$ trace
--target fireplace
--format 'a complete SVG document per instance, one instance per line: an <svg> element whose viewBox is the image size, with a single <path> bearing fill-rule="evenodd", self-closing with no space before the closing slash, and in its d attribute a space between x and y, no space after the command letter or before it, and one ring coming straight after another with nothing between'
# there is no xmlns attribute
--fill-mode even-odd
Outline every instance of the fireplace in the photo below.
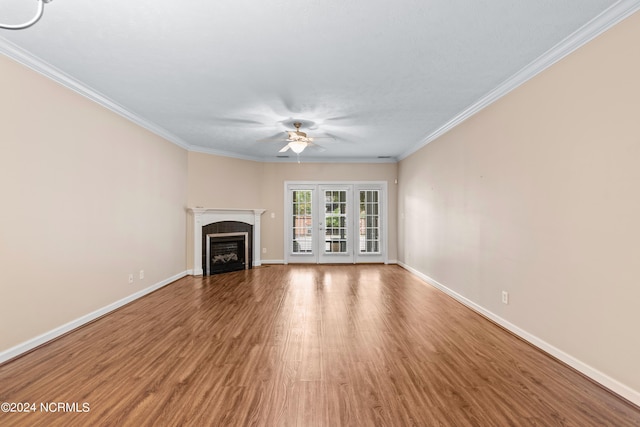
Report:
<svg viewBox="0 0 640 427"><path fill-rule="evenodd" d="M204 274L208 275L241 270L249 268L249 240L247 232L236 232L234 233L227 233L207 234L206 239L205 270Z"/></svg>
<svg viewBox="0 0 640 427"><path fill-rule="evenodd" d="M219 221L202 226L202 257L203 275L207 275L252 268L252 243L253 225L240 221Z"/></svg>
<svg viewBox="0 0 640 427"><path fill-rule="evenodd" d="M248 254L248 262L245 258L246 269L261 265L261 248L260 243L261 215L266 211L262 209L233 209L196 207L187 209L193 216L192 226L193 234L193 270L190 270L190 274L197 275L207 274L206 269L206 251L207 245L206 238L207 234L214 234L248 232L248 238L246 243Z"/></svg>

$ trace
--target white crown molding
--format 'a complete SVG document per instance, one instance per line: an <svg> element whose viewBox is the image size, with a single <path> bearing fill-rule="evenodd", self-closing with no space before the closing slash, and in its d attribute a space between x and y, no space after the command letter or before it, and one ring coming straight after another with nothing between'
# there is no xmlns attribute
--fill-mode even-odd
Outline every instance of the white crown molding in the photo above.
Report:
<svg viewBox="0 0 640 427"><path fill-rule="evenodd" d="M254 161L261 162L265 160L260 157L247 155L210 148L201 146L191 145L188 150L192 152L214 155L224 157L234 158L244 160Z"/></svg>
<svg viewBox="0 0 640 427"><path fill-rule="evenodd" d="M141 290L131 295L81 317L15 346L6 350L0 352L0 364L13 359L46 343L78 328L144 296L178 280L186 276L187 272L185 271L161 281L147 288Z"/></svg>
<svg viewBox="0 0 640 427"><path fill-rule="evenodd" d="M398 159L396 158L359 157L342 157L338 158L322 157L306 157L302 154L299 159L299 163L397 163ZM295 156L287 158L280 158L268 157L262 158L262 162L283 163L298 163L298 158Z"/></svg>
<svg viewBox="0 0 640 427"><path fill-rule="evenodd" d="M187 150L191 148L190 144L158 125L142 118L95 90L89 87L48 63L38 58L4 38L0 36L0 52L11 58L21 64L37 72L71 90L89 99L145 129Z"/></svg>
<svg viewBox="0 0 640 427"><path fill-rule="evenodd" d="M140 117L119 104L53 66L38 58L4 38L0 36L0 52L32 70L83 96L134 123L188 151L259 162L298 162L298 157L281 158L263 157L247 155L204 147L191 145L185 141L158 125ZM379 159L375 158L345 158L341 159L329 158L317 158L304 156L300 156L300 161L306 163L394 163L398 160L394 158Z"/></svg>
<svg viewBox="0 0 640 427"><path fill-rule="evenodd" d="M640 405L640 392L628 386L583 362L575 357L550 344L536 336L524 330L463 296L416 269L402 262L397 264L423 280L425 286L432 286L440 290L469 308L497 324L541 350L545 352L583 374L597 383L636 405Z"/></svg>
<svg viewBox="0 0 640 427"><path fill-rule="evenodd" d="M402 160L409 156L455 127L467 119L499 99L590 41L640 9L640 0L620 0L577 30L539 57L485 95L477 101L430 134L422 141L398 157L398 160Z"/></svg>
<svg viewBox="0 0 640 427"><path fill-rule="evenodd" d="M192 145L188 151L220 156L267 163L297 163L298 161L301 163L397 163L398 159L393 157L386 158L368 157L343 157L339 158L321 157L310 157L303 154L298 158L297 156L280 157L270 156L264 157L252 156L204 147Z"/></svg>

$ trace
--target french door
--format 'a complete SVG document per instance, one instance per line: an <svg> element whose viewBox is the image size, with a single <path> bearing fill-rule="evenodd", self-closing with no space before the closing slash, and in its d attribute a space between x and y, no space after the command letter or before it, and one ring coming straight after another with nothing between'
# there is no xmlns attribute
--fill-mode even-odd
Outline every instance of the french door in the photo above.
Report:
<svg viewBox="0 0 640 427"><path fill-rule="evenodd" d="M354 207L352 201L352 186L346 185L318 185L319 196L317 205L318 233L318 263L354 263L354 234L352 229L354 212Z"/></svg>
<svg viewBox="0 0 640 427"><path fill-rule="evenodd" d="M337 183L291 182L285 184L286 195L285 202L285 263L351 263L386 262L386 183L382 182Z"/></svg>

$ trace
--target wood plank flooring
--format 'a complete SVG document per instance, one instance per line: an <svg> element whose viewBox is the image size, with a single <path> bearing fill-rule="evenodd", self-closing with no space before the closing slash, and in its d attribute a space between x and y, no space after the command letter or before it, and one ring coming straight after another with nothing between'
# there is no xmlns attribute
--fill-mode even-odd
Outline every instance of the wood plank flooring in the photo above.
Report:
<svg viewBox="0 0 640 427"><path fill-rule="evenodd" d="M187 277L161 289L0 368L0 402L77 402L79 412L46 412L0 413L0 426L247 426L557 426L640 426L640 410L603 389L396 266L370 265L326 266L270 266L209 277ZM82 412L82 403L89 403L89 412Z"/></svg>

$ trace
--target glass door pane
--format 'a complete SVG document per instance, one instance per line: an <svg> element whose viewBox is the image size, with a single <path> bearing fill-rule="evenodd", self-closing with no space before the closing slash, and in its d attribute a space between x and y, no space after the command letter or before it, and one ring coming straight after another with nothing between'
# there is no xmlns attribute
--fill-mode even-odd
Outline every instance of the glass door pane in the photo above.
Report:
<svg viewBox="0 0 640 427"><path fill-rule="evenodd" d="M353 185L319 185L319 193L322 205L318 207L319 231L319 238L318 263L352 263L354 258L353 250L355 237L354 233L353 204Z"/></svg>
<svg viewBox="0 0 640 427"><path fill-rule="evenodd" d="M380 253L380 225L379 190L361 190L359 193L360 211L359 226L359 252L362 254L376 254Z"/></svg>
<svg viewBox="0 0 640 427"><path fill-rule="evenodd" d="M342 190L336 191L325 191L325 214L324 219L325 229L324 238L325 242L324 249L324 253L347 253L347 238L348 234L347 211L347 191Z"/></svg>
<svg viewBox="0 0 640 427"><path fill-rule="evenodd" d="M312 190L292 190L292 231L291 250L292 254L308 254L313 253L313 198Z"/></svg>

